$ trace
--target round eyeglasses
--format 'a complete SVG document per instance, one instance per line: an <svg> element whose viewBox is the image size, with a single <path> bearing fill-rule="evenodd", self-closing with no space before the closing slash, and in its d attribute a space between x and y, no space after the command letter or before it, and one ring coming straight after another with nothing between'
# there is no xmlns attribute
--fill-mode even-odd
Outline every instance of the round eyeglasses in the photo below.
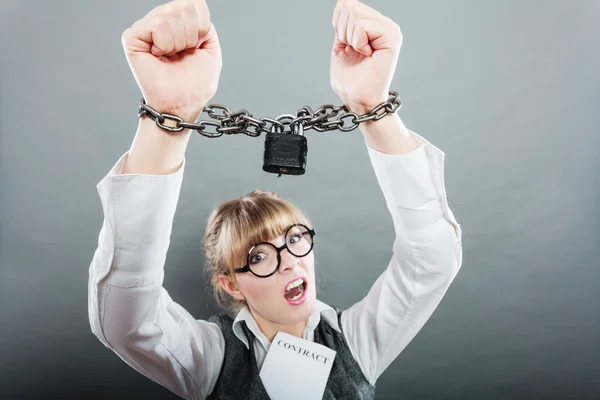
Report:
<svg viewBox="0 0 600 400"><path fill-rule="evenodd" d="M250 272L256 276L263 278L269 277L277 272L281 263L281 252L287 248L290 253L297 257L303 257L310 253L314 243L313 239L316 234L315 230L309 228L302 224L295 224L287 228L285 236L285 242L281 247L277 247L269 242L261 242L251 247L247 256L247 264L240 268L233 270L239 273Z"/></svg>

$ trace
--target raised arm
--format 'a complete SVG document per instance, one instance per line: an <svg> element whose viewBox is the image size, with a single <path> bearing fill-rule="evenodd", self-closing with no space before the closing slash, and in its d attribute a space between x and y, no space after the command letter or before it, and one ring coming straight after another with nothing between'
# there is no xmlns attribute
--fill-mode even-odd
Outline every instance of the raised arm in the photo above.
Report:
<svg viewBox="0 0 600 400"><path fill-rule="evenodd" d="M418 144L417 150L396 154L379 152L368 145L368 134L376 134L379 129L387 129L386 133L403 134L395 128L395 119L390 116L364 128L366 145L376 176L392 218L396 236L393 245L392 257L387 267L372 286L364 298L342 313L341 324L354 357L358 360L365 375L372 384L411 341L431 316L450 286L462 263L462 231L447 203L443 171L444 153L416 133L406 130L408 136ZM413 144L407 139L406 148L411 148Z"/></svg>
<svg viewBox="0 0 600 400"><path fill-rule="evenodd" d="M391 114L377 121L368 121L360 124L376 176L392 218L396 236L393 246L393 255L388 266L361 301L341 313L341 324L350 348L371 385L415 336L435 310L454 278L462 263L461 229L448 206L444 180L444 153L420 136L406 129L397 114ZM331 57L331 84L334 91L348 108L361 116L387 100L403 38L400 28L394 21L356 0L338 0L332 18L335 36Z"/></svg>
<svg viewBox="0 0 600 400"><path fill-rule="evenodd" d="M196 319L170 298L163 285L165 259L169 246L173 218L176 208L186 160L174 173L164 175L120 174L128 156L128 151L117 162L106 176L98 183L97 188L102 204L104 219L98 240L98 246L89 268L88 302L89 318L92 331L104 345L112 350L128 364L142 374L184 398L200 398L211 390L221 365L224 343L220 330L216 325Z"/></svg>
<svg viewBox="0 0 600 400"><path fill-rule="evenodd" d="M104 218L98 241L98 246L89 268L88 299L89 319L92 331L104 345L112 350L129 365L144 375L184 398L204 398L212 391L221 367L224 351L224 341L218 325L196 319L172 299L163 287L165 261L185 167L185 152L190 134L188 129L174 134L161 129L148 117L141 117L131 149L123 154L97 186L102 205ZM220 72L220 52L216 32L210 22L205 1L179 0L156 8L123 32L122 41L129 64L148 104L159 111L177 115L189 121L197 117L216 89L214 79Z"/></svg>

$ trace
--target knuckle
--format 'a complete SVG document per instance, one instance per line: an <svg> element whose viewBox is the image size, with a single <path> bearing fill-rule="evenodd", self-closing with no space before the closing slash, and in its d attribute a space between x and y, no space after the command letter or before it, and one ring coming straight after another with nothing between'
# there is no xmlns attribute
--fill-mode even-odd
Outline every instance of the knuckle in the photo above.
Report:
<svg viewBox="0 0 600 400"><path fill-rule="evenodd" d="M155 13L157 17L162 17L166 19L167 19L171 17L177 13L177 10L175 5L171 2L172 3L167 3L157 7Z"/></svg>
<svg viewBox="0 0 600 400"><path fill-rule="evenodd" d="M128 28L124 30L121 35L121 41L124 42L129 38L131 29L129 28Z"/></svg>
<svg viewBox="0 0 600 400"><path fill-rule="evenodd" d="M165 6L164 11L171 15L175 15L179 13L184 6L185 8L185 3L181 1L172 1L164 5Z"/></svg>
<svg viewBox="0 0 600 400"><path fill-rule="evenodd" d="M121 35L120 41L123 48L127 49L128 45L131 35L129 31L129 29L126 29Z"/></svg>
<svg viewBox="0 0 600 400"><path fill-rule="evenodd" d="M401 32L400 26L393 20L389 17L385 17L387 22L391 25L394 30L398 32Z"/></svg>
<svg viewBox="0 0 600 400"><path fill-rule="evenodd" d="M155 44L159 43L163 46L167 46L173 42L173 35L169 27L167 20L161 17L157 17L152 30L155 34L154 39Z"/></svg>
<svg viewBox="0 0 600 400"><path fill-rule="evenodd" d="M161 29L168 28L168 24L167 20L163 14L156 16L153 24L156 29Z"/></svg>
<svg viewBox="0 0 600 400"><path fill-rule="evenodd" d="M196 7L194 3L190 1L185 1L180 4L180 10L185 13L195 13L196 11Z"/></svg>
<svg viewBox="0 0 600 400"><path fill-rule="evenodd" d="M178 17L180 15L179 11L175 8L171 8L169 9L164 11L163 15L166 20L171 20Z"/></svg>

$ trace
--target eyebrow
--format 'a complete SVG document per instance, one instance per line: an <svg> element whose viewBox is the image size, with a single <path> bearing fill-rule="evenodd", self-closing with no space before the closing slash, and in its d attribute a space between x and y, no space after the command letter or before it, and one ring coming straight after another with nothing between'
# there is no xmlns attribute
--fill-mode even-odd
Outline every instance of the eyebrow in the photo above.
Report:
<svg viewBox="0 0 600 400"><path fill-rule="evenodd" d="M285 234L292 226L296 225L298 224L292 224L285 228L284 233L283 233L276 238L274 239L277 239ZM256 246L261 243L271 243L267 241L261 241L249 246L249 248L248 253L252 247Z"/></svg>

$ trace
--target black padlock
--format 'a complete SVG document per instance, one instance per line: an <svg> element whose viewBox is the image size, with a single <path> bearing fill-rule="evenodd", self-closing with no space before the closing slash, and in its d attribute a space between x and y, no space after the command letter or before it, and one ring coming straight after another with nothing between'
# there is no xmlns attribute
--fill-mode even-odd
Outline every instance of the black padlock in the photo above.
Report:
<svg viewBox="0 0 600 400"><path fill-rule="evenodd" d="M307 140L303 133L303 128L302 124L297 124L297 131L293 132L274 132L273 129L265 136L264 159L263 168L264 172L277 173L279 178L282 174L295 175L302 175L305 173L307 157Z"/></svg>

